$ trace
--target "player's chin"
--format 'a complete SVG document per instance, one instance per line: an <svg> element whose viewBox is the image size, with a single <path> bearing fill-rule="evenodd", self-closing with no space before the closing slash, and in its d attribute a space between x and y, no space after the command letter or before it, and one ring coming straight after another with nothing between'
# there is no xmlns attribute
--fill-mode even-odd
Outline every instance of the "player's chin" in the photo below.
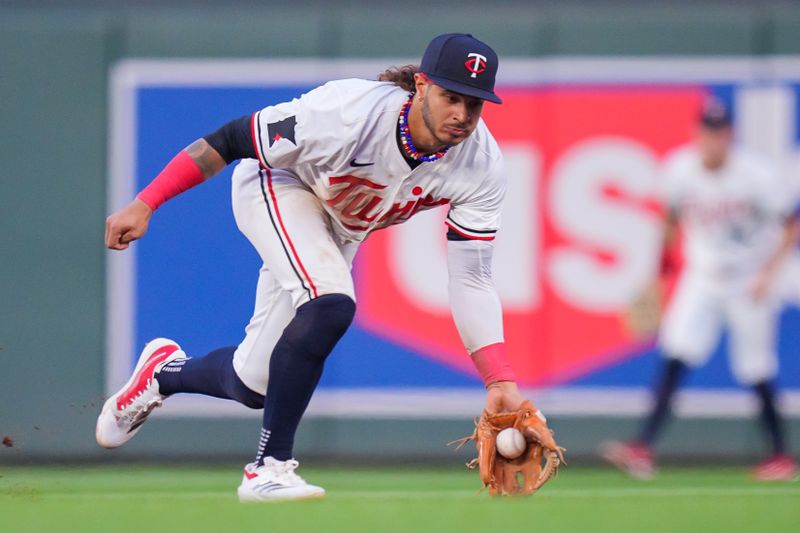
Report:
<svg viewBox="0 0 800 533"><path fill-rule="evenodd" d="M445 128L441 136L441 140L448 146L454 146L459 144L467 138L471 132L467 130L458 129L450 128Z"/></svg>

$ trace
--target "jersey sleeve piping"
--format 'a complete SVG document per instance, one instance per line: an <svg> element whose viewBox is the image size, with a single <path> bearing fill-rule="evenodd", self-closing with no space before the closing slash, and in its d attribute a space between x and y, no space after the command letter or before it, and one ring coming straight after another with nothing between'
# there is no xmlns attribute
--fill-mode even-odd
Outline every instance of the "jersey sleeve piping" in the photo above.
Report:
<svg viewBox="0 0 800 533"><path fill-rule="evenodd" d="M257 154L259 163L263 168L271 168L264 155L261 133L260 116L260 111L253 114L251 125L251 131L255 153Z"/></svg>
<svg viewBox="0 0 800 533"><path fill-rule="evenodd" d="M462 237L472 240L490 241L495 239L496 230L473 230L460 225L455 222L448 216L445 223L450 229Z"/></svg>

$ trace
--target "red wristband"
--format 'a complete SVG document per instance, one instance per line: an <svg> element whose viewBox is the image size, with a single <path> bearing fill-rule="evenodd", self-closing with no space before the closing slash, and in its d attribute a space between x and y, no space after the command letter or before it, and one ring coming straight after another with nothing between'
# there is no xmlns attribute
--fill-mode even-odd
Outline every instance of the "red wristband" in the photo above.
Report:
<svg viewBox="0 0 800 533"><path fill-rule="evenodd" d="M483 380L485 385L500 381L516 381L516 377L507 358L504 343L496 343L482 348L471 354L471 357L477 369Z"/></svg>
<svg viewBox="0 0 800 533"><path fill-rule="evenodd" d="M204 178L201 170L197 164L187 152L183 150L172 159L153 181L138 194L137 198L145 203L154 211L162 204L171 198L203 182Z"/></svg>

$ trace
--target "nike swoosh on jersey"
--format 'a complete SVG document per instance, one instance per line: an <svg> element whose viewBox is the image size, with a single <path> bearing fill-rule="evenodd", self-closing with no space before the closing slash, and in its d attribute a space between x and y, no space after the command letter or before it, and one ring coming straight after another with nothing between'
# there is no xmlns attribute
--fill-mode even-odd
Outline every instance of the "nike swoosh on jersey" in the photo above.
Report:
<svg viewBox="0 0 800 533"><path fill-rule="evenodd" d="M361 167L370 166L374 165L374 162L370 163L358 163L355 158L351 160L350 165L353 167Z"/></svg>

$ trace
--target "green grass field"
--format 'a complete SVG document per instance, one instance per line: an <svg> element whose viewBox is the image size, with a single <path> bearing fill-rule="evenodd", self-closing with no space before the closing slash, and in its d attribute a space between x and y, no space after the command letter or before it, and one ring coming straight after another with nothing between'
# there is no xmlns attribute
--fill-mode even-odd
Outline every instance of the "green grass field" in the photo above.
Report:
<svg viewBox="0 0 800 533"><path fill-rule="evenodd" d="M0 467L0 531L5 533L50 531L101 532L203 532L207 531L320 532L464 532L505 533L504 526L516 531L559 532L800 532L800 483L767 484L750 481L744 469L685 469L664 471L655 481L645 483L628 480L612 470L569 467L533 498L491 499L485 492L478 494L478 474L453 468L432 470L391 468L360 469L300 468L300 473L310 481L326 487L328 495L324 500L273 504L239 504L234 491L240 480L239 467L132 466L120 467Z"/></svg>

